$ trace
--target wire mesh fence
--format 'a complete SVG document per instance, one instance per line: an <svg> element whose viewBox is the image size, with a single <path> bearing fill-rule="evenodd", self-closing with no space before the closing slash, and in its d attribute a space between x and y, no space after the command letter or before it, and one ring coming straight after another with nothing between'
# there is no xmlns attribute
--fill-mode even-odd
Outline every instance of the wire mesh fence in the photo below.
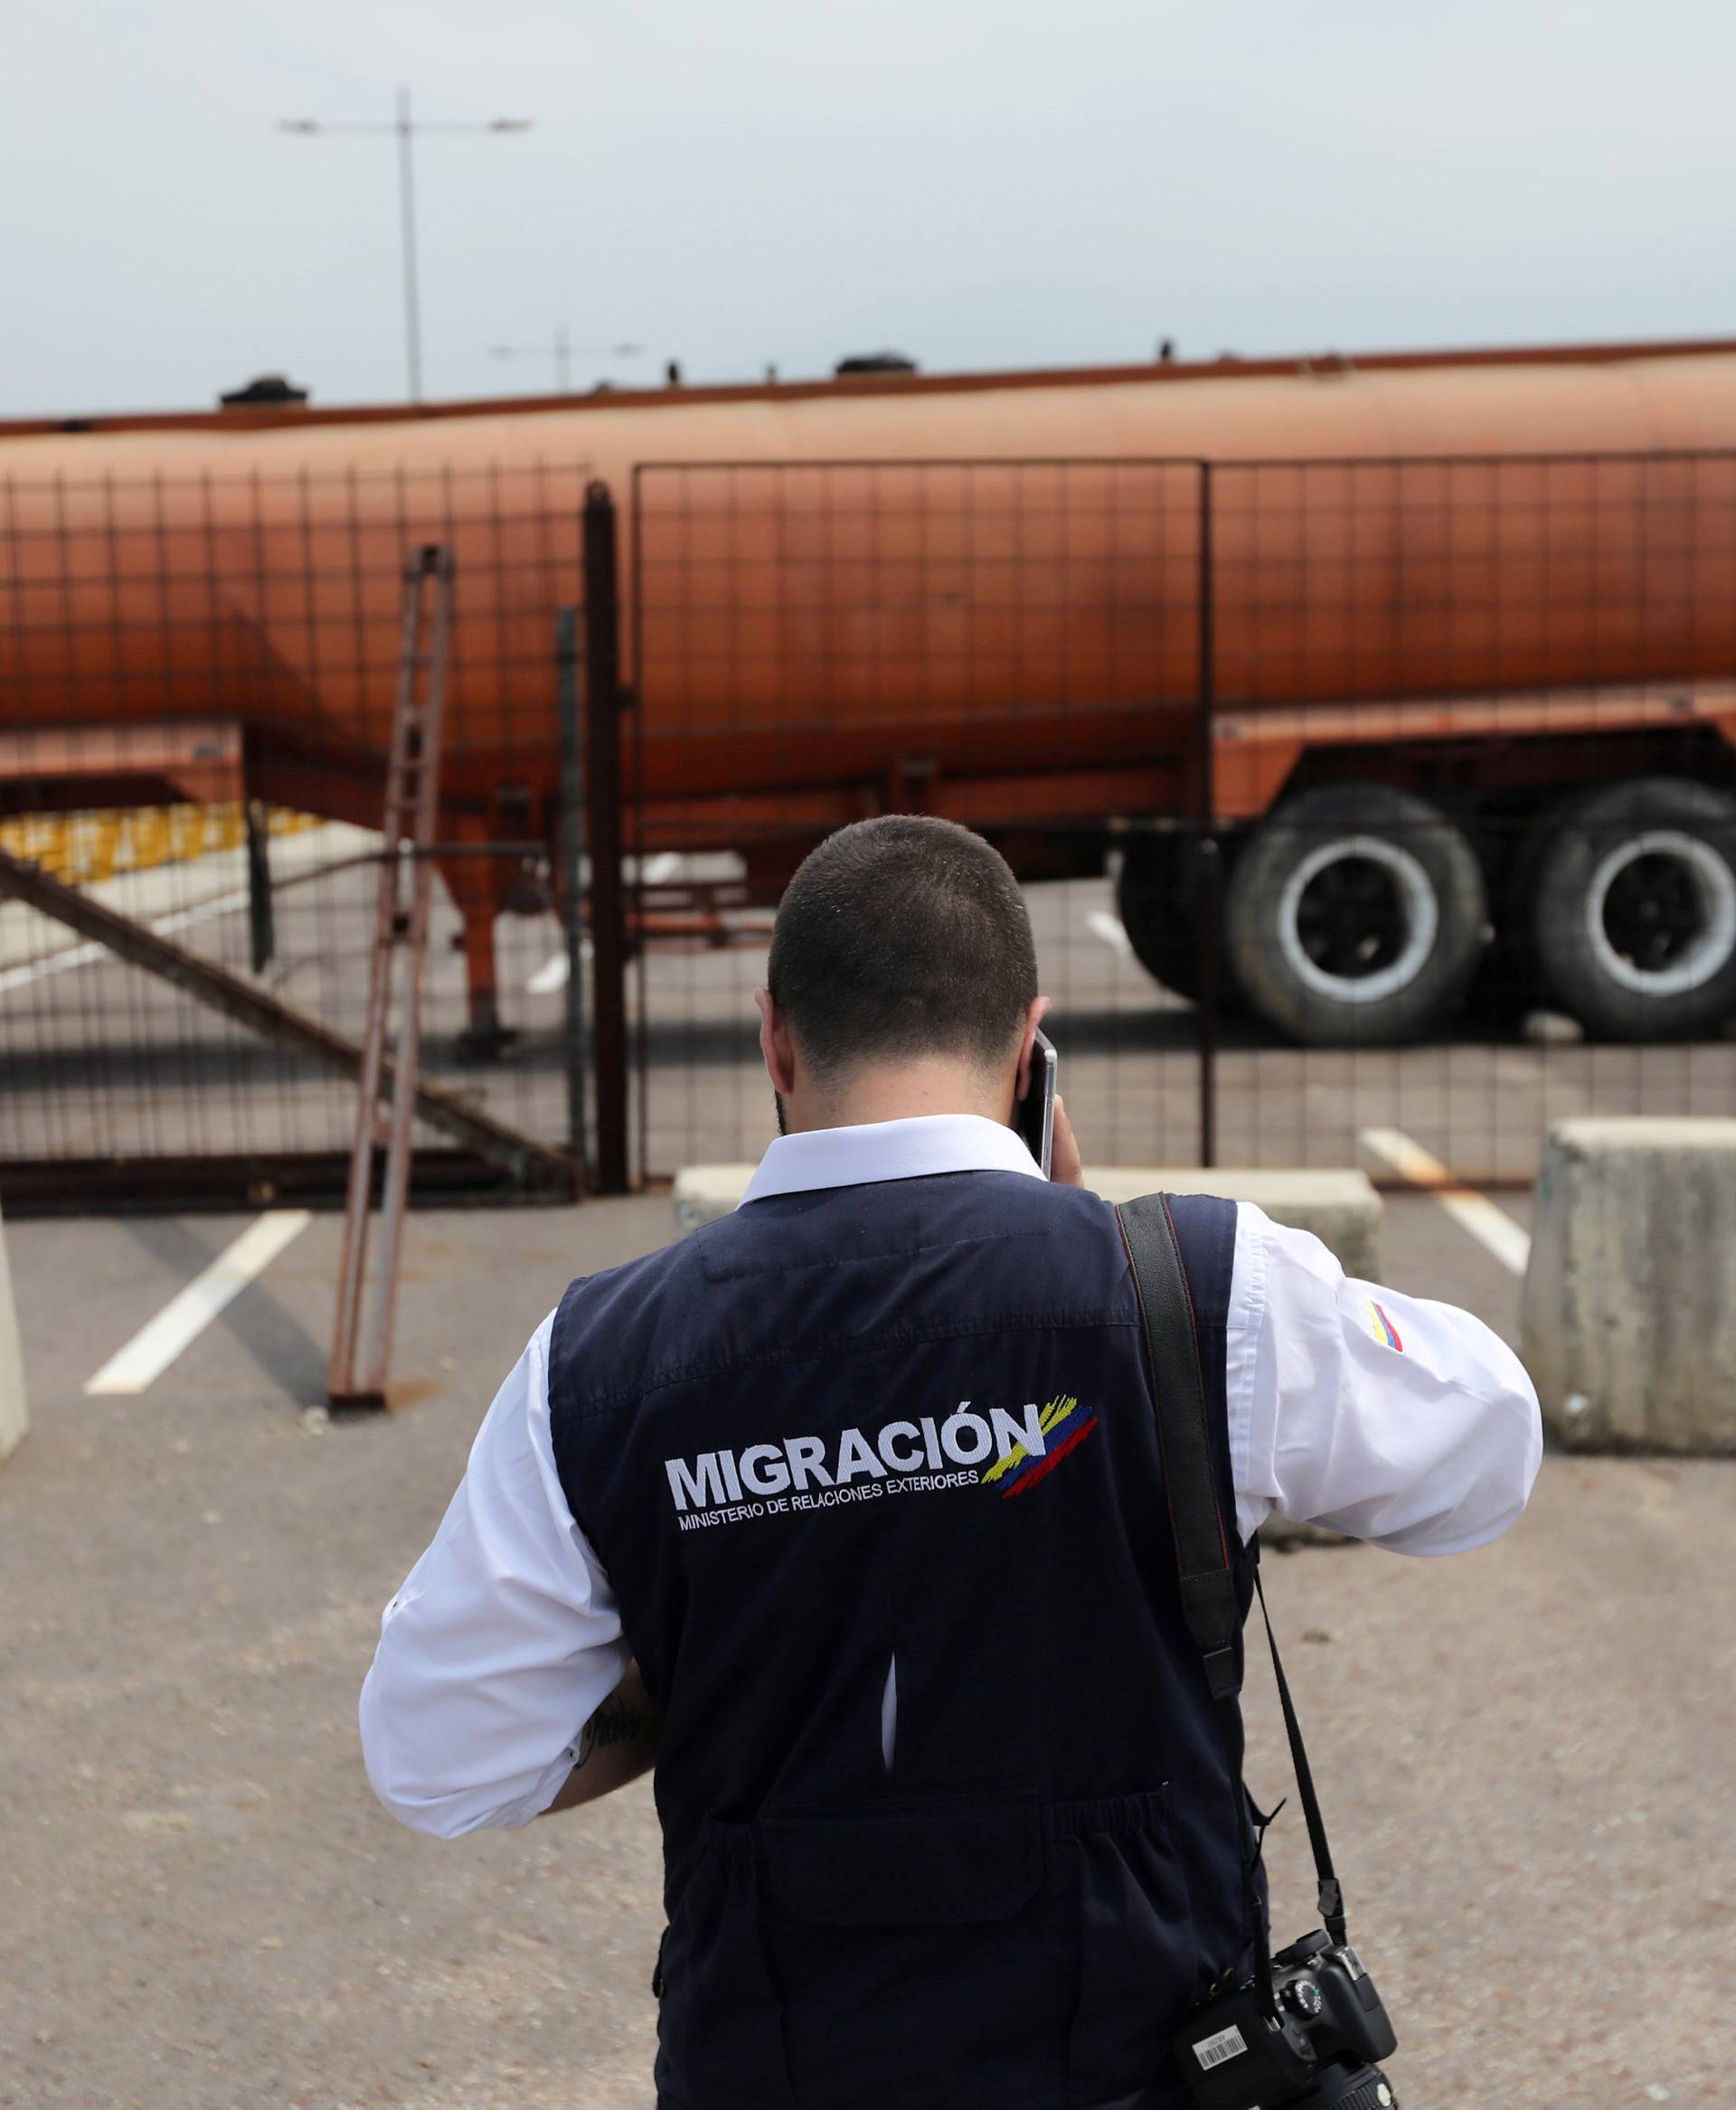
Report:
<svg viewBox="0 0 1736 2110"><path fill-rule="evenodd" d="M1426 1031L1397 1044L1300 1044L1253 1013L1227 959L1209 1046L1199 1003L1157 982L1134 954L1118 909L1120 852L1102 878L1037 882L1027 887L1043 990L1055 1000L1047 1030L1061 1053L1061 1085L1090 1165L1363 1168L1379 1183L1530 1184L1549 1124L1585 1115L1736 1116L1736 1040L1721 1022L1668 1039L1615 1041L1590 1036L1541 976L1536 961L1480 938L1469 976ZM768 915L740 911L727 945L703 937L647 948L642 962L642 1162L654 1175L693 1163L755 1160L775 1132L772 1097L759 1060L751 992L765 979ZM1621 922L1632 910L1605 898L1611 956L1654 980L1698 972L1726 942L1719 894L1696 900L1681 868L1634 874L1656 897L1677 896L1684 914L1656 943ZM1373 893L1336 918L1362 972L1348 978L1306 900L1289 910L1297 951L1318 947L1329 978L1373 980L1398 961L1403 947L1376 876ZM1603 852L1638 864L1632 834L1609 831ZM1736 1000L1727 984L1719 997L1726 1021ZM1316 847L1341 852L1344 839L1327 837ZM1276 912L1281 888L1260 905ZM1170 966L1198 986L1174 956Z"/></svg>
<svg viewBox="0 0 1736 2110"><path fill-rule="evenodd" d="M750 994L764 969L764 914L796 861L829 828L867 812L920 809L964 821L995 839L1026 884L1071 1113L1099 1163L1364 1166L1380 1178L1530 1179L1546 1123L1575 1113L1736 1113L1736 459L1722 455L1439 461L663 465L638 472L635 500L641 950L637 985L640 1162L653 1174L700 1157L752 1158L772 1132L769 1095L757 1070Z"/></svg>
<svg viewBox="0 0 1736 2110"><path fill-rule="evenodd" d="M492 758L486 792L536 773L545 745L552 610L579 597L585 466L541 464L529 467L219 477L32 481L0 477L0 669L11 702L10 726L33 729L30 747L8 768L24 777L32 751L44 775L61 770L58 736L70 727L125 728L132 736L127 768L145 769L148 731L209 720L243 721L267 773L318 766L328 778L321 800L297 803L320 812L348 794L343 766L376 756L387 733L397 653L400 591L406 551L429 541L449 546L464 584L451 658L449 755ZM355 820L377 818L365 776Z"/></svg>
<svg viewBox="0 0 1736 2110"><path fill-rule="evenodd" d="M1549 1124L1585 1115L1730 1115L1736 1112L1736 890L1725 876L1736 862L1736 812L1686 780L1656 778L1644 787L1675 814L1668 831L1609 812L1628 788L1537 821L1427 820L1362 786L1335 826L1321 812L1228 843L1214 1085L1217 1162L1250 1165L1362 1165L1378 1179L1528 1185ZM1529 874L1524 912L1494 921L1489 878L1524 864Z"/></svg>
<svg viewBox="0 0 1736 2110"><path fill-rule="evenodd" d="M1626 724L1637 700L1622 691L1706 679L1728 685L1736 668L1736 456L1718 451L1647 454L1212 463L1208 473L1216 638L1215 692L1220 704L1276 708L1316 702L1378 707L1360 719L1365 731L1383 726L1382 710L1408 699L1482 701L1490 715L1475 722L1521 730L1536 719L1551 730L1599 730L1592 694L1610 690L1606 723Z"/></svg>
<svg viewBox="0 0 1736 2110"><path fill-rule="evenodd" d="M1202 538L1199 464L1132 461L897 462L645 466L634 479L632 600L637 698L632 838L641 877L635 911L644 936L634 984L638 1162L654 1176L702 1155L755 1156L772 1130L769 1090L756 1074L751 990L762 975L770 910L796 862L827 830L874 811L929 810L994 834L1023 874L1053 874L1032 897L1041 927L1061 932L1076 899L1114 920L1101 875L1111 814L1186 810L1199 799ZM1179 1117L1180 1079L1137 1062L1130 1028L1137 976L1122 975L1123 987L1091 996L1091 1029L1116 1079L1114 1147L1135 1148L1136 1107L1148 1097Z"/></svg>
<svg viewBox="0 0 1736 2110"><path fill-rule="evenodd" d="M532 1136L561 1143L568 1135L567 912L553 852L561 822L554 614L582 597L583 465L410 476L312 476L0 486L0 683L7 697L0 777L0 846L352 1039L365 1021L406 552L427 541L451 548L457 574L423 1011L422 1070ZM255 1031L17 900L0 900L0 1178L8 1195L266 1192L281 1181L338 1192L356 1118L354 1079ZM419 1126L418 1144L431 1162L449 1141ZM437 1186L467 1169L429 1163Z"/></svg>
<svg viewBox="0 0 1736 2110"><path fill-rule="evenodd" d="M602 1094L590 1113L648 1179L695 1160L756 1156L773 1129L750 1007L778 895L797 862L832 827L876 811L939 813L989 834L1026 885L1070 1108L1097 1163L1364 1166L1378 1176L1526 1181L1546 1122L1572 1113L1736 1113L1736 457L1663 456L1395 462L1004 461L647 465L621 496L621 669L597 670L599 725L623 725L621 906L581 871L562 774L556 611L583 602L593 651L618 524L580 466L429 476L5 486L0 493L0 844L348 1035L363 1021L405 551L430 538L453 549L458 589L422 1048L428 1070L525 1135L561 1143L575 1134L571 961L626 952L635 1092L623 1126ZM354 1086L15 902L0 900L0 1193L189 1192L201 1168L259 1183L342 1163L354 1123ZM419 1130L437 1180L476 1171Z"/></svg>
<svg viewBox="0 0 1736 2110"><path fill-rule="evenodd" d="M239 1023L192 995L14 901L0 905L0 1190L14 1205L89 1198L263 1199L291 1191L333 1200L340 1192L356 1117L354 1078ZM102 882L90 890L128 917L354 1041L365 1026L379 837L327 822L289 840L300 854L290 862L273 845L273 955L254 971L248 879L230 856ZM422 1004L421 1072L520 1132L558 1144L570 1136L565 933L554 909L502 919L496 937L497 997L490 1047L473 1044L462 921L443 886L437 885ZM436 1192L467 1178L493 1192L501 1185L480 1166L421 1167ZM449 1151L448 1140L418 1122L417 1146L429 1159Z"/></svg>

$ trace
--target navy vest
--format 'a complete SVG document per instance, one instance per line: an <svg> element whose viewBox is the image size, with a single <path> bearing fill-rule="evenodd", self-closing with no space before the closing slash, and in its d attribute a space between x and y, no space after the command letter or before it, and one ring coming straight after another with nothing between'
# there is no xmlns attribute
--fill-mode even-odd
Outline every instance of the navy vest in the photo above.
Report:
<svg viewBox="0 0 1736 2110"><path fill-rule="evenodd" d="M1231 1788L1219 1725L1182 1615L1136 1294L1112 1210L1097 1197L1010 1173L970 1173L765 1199L658 1253L571 1287L552 1328L550 1384L555 1458L572 1512L613 1581L627 1637L665 1721L655 1784L666 1853L658 2100L670 2110L1164 2110L1185 2102L1165 2046L1169 2030L1247 1946ZM1232 1514L1223 1377L1234 1204L1179 1197L1173 1207L1197 1318L1225 1512Z"/></svg>

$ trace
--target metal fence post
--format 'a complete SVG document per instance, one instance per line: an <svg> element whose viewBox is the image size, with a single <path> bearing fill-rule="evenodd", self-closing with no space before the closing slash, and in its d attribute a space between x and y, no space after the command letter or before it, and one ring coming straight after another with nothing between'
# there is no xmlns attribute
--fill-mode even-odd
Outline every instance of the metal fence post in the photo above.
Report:
<svg viewBox="0 0 1736 2110"><path fill-rule="evenodd" d="M602 1193L625 1193L628 1185L628 1136L625 899L622 876L622 811L620 632L616 508L609 486L599 479L588 486L583 515L585 780L586 843L589 855L593 984L591 1050L594 1067L597 1188Z"/></svg>
<svg viewBox="0 0 1736 2110"><path fill-rule="evenodd" d="M1215 827L1214 771L1215 638L1212 464L1201 461L1199 497L1198 719L1197 733L1200 976L1197 1010L1199 1070L1199 1154L1202 1168L1216 1164L1216 1065L1219 1016L1222 872Z"/></svg>
<svg viewBox="0 0 1736 2110"><path fill-rule="evenodd" d="M566 606L556 611L558 697L561 748L561 826L563 923L568 969L565 994L565 1022L569 1146L581 1176L589 1170L586 1106L587 1075L590 1066L582 978L584 815L577 608Z"/></svg>
<svg viewBox="0 0 1736 2110"><path fill-rule="evenodd" d="M1197 1010L1199 1069L1199 1163L1203 1169L1214 1166L1217 1161L1215 1070L1218 1041L1220 986L1221 864L1219 844L1214 835L1206 834L1198 845L1199 864L1200 971Z"/></svg>
<svg viewBox="0 0 1736 2110"><path fill-rule="evenodd" d="M264 801L249 797L244 805L249 895L250 952L251 970L258 976L270 962L275 952L275 927L269 858L269 809Z"/></svg>

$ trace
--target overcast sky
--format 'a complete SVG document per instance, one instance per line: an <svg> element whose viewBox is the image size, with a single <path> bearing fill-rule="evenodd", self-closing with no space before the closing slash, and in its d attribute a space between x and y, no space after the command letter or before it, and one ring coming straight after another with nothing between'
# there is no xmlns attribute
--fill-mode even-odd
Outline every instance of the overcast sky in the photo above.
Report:
<svg viewBox="0 0 1736 2110"><path fill-rule="evenodd" d="M9 0L0 85L0 415L200 405L261 370L286 370L322 403L395 399L405 389L394 156L390 138L280 137L277 118L387 118L401 79L428 119L532 117L527 136L429 137L418 148L428 393L503 393L552 383L552 365L492 361L489 344L549 342L558 319L581 342L641 341L650 358L580 360L579 378L656 376L670 355L695 380L824 373L842 353L898 346L931 369L1140 360L1167 334L1184 355L1736 333L1736 5L1722 0Z"/></svg>

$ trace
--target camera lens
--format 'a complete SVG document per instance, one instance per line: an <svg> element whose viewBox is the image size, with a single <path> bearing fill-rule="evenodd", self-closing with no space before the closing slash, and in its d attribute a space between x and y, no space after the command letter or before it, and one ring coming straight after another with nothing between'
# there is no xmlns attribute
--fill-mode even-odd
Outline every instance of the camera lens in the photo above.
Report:
<svg viewBox="0 0 1736 2110"><path fill-rule="evenodd" d="M1369 2065L1349 2065L1335 2059L1323 2071L1314 2095L1308 2097L1309 2110L1398 2110L1398 2096L1380 2069Z"/></svg>

